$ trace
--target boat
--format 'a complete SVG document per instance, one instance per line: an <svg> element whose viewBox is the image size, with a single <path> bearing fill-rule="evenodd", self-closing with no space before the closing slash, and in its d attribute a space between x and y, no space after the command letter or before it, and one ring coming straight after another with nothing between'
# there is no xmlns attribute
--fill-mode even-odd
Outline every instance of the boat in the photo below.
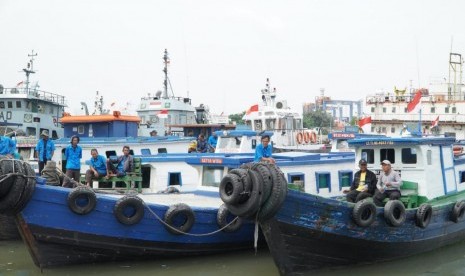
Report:
<svg viewBox="0 0 465 276"><path fill-rule="evenodd" d="M150 132L155 131L160 135L194 136L197 137L201 132L207 137L214 131L220 129L233 129L236 127L229 123L228 116L223 114L218 115L211 114L207 105L201 104L197 107L193 107L191 98L187 97L175 97L168 74L168 67L170 64L170 60L167 49L165 49L163 58L164 64L163 72L164 74L163 91L157 91L154 96L150 93L146 96L142 97L137 110L137 114L141 119L139 131L139 136L149 136Z"/></svg>
<svg viewBox="0 0 465 276"><path fill-rule="evenodd" d="M320 152L329 151L329 145L325 144L319 129L307 129L303 128L303 119L302 112L292 108L288 105L286 100L277 100L277 88L271 88L269 79L267 78L265 88L261 90L262 98L261 104L255 104L249 107L243 117L245 124L251 129L258 132L263 131L272 131L274 134L272 138L273 149L277 151L297 151Z"/></svg>
<svg viewBox="0 0 465 276"><path fill-rule="evenodd" d="M93 189L80 187L74 189L45 185L41 178L37 178L37 184L26 186L28 193L18 193L0 189L0 212L14 212L17 224L23 239L36 265L40 268L100 261L171 257L227 252L254 247L254 236L255 226L253 221L234 219L219 197L228 198L234 201L235 193L230 193L238 184L249 187L249 193L258 198L262 192L271 194L270 186L257 187L250 184L258 185L257 178L250 179L246 177L247 171L253 171L254 176L267 173L268 168L259 163L253 163L254 153L212 153L178 154L174 153L145 156L134 156L140 159L142 179L140 192L130 186L118 187L103 187L98 183L93 182ZM313 190L311 185L302 185L304 179L311 179L315 176L314 165L323 163L330 164L335 177L338 173L335 168L338 163L342 166L350 166L354 163L353 154L343 153L337 154L327 153L323 154L291 152L285 152L274 155L283 172L274 165L273 172L289 178L303 190ZM18 207L13 210L6 208L5 198L10 198L10 204ZM229 180L222 177L227 173L237 175ZM234 135L228 134L226 141L235 141ZM224 189L222 194L219 193L220 187L233 187ZM321 193L327 193L320 187Z"/></svg>
<svg viewBox="0 0 465 276"><path fill-rule="evenodd" d="M400 200L387 200L384 207L376 207L371 198L354 203L347 202L344 197L334 196L324 196L295 189L289 189L285 198L281 201L274 201L280 207L275 214L269 214L259 222L274 260L282 275L300 275L317 269L392 260L436 249L446 245L465 240L465 188L463 184L465 180L465 157L453 155L454 137L385 137L352 139L348 141L349 145L355 148L356 160L363 159L367 160L369 169L380 175L380 161L389 160L392 164L392 168L401 175L402 180ZM247 201L241 204L253 204Z"/></svg>
<svg viewBox="0 0 465 276"><path fill-rule="evenodd" d="M0 130L3 135L10 133L15 135L31 137L39 139L40 134L43 130L47 130L50 134L51 139L55 139L63 137L63 127L58 123L62 115L67 104L64 96L58 94L45 91L39 89L40 87L37 81L32 81L30 77L37 72L34 67L34 62L37 55L34 51L28 55L30 59L26 67L22 70L25 74L26 79L18 83L15 87L9 88L0 85Z"/></svg>
<svg viewBox="0 0 465 276"><path fill-rule="evenodd" d="M399 136L404 131L421 133L424 135L439 135L452 136L459 140L465 139L465 118L460 115L465 113L465 103L464 98L465 86L462 80L462 71L463 59L461 54L455 53L449 53L449 77L431 79L427 87L410 87L400 88L394 87L393 91L381 91L377 93L366 96L364 112L367 117L371 118L371 130L368 132L382 134L390 136ZM416 93L420 93L419 101L421 102L416 109L408 112L408 104L414 101Z"/></svg>

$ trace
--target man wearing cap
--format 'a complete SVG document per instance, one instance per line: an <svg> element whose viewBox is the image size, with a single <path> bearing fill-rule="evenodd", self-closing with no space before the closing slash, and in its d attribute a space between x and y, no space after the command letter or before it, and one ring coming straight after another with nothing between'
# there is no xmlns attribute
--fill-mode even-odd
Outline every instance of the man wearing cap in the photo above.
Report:
<svg viewBox="0 0 465 276"><path fill-rule="evenodd" d="M382 167L382 171L378 179L377 185L377 189L374 196L373 201L377 206L383 206L383 201L387 196L391 200L395 200L399 199L401 195L400 190L400 185L403 183L398 173L391 168L391 162L388 160L383 160L381 163Z"/></svg>
<svg viewBox="0 0 465 276"><path fill-rule="evenodd" d="M351 185L350 190L344 190L343 193L345 193L347 201L354 203L359 201L368 197L372 197L374 194L376 189L377 179L375 173L367 169L367 162L364 158L359 161L359 166L360 170L355 173L354 178Z"/></svg>
<svg viewBox="0 0 465 276"><path fill-rule="evenodd" d="M41 133L39 142L37 144L35 149L38 153L39 161L39 173L40 175L47 161L51 160L53 156L55 148L54 142L53 141L49 139L49 135L47 130L43 130Z"/></svg>

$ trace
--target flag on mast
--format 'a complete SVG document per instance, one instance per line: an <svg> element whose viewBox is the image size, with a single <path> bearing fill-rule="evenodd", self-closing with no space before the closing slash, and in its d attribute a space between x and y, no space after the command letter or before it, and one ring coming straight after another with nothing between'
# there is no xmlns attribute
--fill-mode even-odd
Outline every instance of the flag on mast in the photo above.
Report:
<svg viewBox="0 0 465 276"><path fill-rule="evenodd" d="M165 110L162 110L156 115L160 118L167 118L168 116L168 110L164 109Z"/></svg>
<svg viewBox="0 0 465 276"><path fill-rule="evenodd" d="M359 120L358 125L363 131L363 133L370 133L371 131L371 125L372 119L370 115Z"/></svg>
<svg viewBox="0 0 465 276"><path fill-rule="evenodd" d="M438 125L439 120L439 116L438 115L436 119L432 121L431 126L431 128L437 127Z"/></svg>
<svg viewBox="0 0 465 276"><path fill-rule="evenodd" d="M421 89L418 89L413 98L411 102L408 103L407 108L407 112L410 112L416 109L419 104L420 103L421 103L422 94Z"/></svg>

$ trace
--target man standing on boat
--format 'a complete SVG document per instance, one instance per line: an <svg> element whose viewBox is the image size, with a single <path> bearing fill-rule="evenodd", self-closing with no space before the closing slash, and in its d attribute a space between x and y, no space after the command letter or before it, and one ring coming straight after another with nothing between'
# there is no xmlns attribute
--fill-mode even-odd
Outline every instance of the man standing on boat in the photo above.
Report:
<svg viewBox="0 0 465 276"><path fill-rule="evenodd" d="M270 136L266 135L265 135L261 137L261 144L257 145L255 151L255 156L254 161L257 162L263 161L268 162L273 164L275 163L275 159L271 157L272 155L272 146L273 145L269 144L270 140Z"/></svg>
<svg viewBox="0 0 465 276"><path fill-rule="evenodd" d="M359 161L359 166L360 170L355 173L354 178L351 185L350 190L344 190L343 193L345 193L347 201L350 202L355 203L363 199L370 197L374 195L376 189L377 179L375 173L367 169L367 162L364 158Z"/></svg>
<svg viewBox="0 0 465 276"><path fill-rule="evenodd" d="M81 166L80 161L82 157L82 149L78 144L80 140L81 139L77 136L72 136L71 139L71 144L67 146L65 150L66 166L66 176L73 179L77 182L81 181L80 180L80 170Z"/></svg>
<svg viewBox="0 0 465 276"><path fill-rule="evenodd" d="M40 175L42 171L47 163L47 162L51 160L53 156L55 148L55 145L53 141L49 139L49 135L47 130L43 130L41 133L40 137L41 137L37 144L35 149L38 153L39 161L39 173Z"/></svg>
<svg viewBox="0 0 465 276"><path fill-rule="evenodd" d="M123 149L123 155L119 156L114 162L109 158L107 161L107 174L106 178L109 178L111 176L116 176L121 177L126 175L126 173L135 171L134 170L134 160L132 155L130 155L130 150L129 146L124 146Z"/></svg>
<svg viewBox="0 0 465 276"><path fill-rule="evenodd" d="M6 136L0 136L0 156L6 156L10 158L13 158L16 151L16 143L10 138Z"/></svg>
<svg viewBox="0 0 465 276"><path fill-rule="evenodd" d="M395 200L399 199L401 195L400 190L400 185L403 183L398 173L391 168L391 162L388 160L383 160L381 163L382 167L382 171L378 179L377 185L377 189L374 196L373 201L377 206L383 206L383 200L388 197L391 200Z"/></svg>
<svg viewBox="0 0 465 276"><path fill-rule="evenodd" d="M92 186L92 179L95 178L106 176L107 172L106 163L106 158L103 156L98 154L98 153L97 149L93 148L95 149L91 149L91 156L89 169L86 172L85 177L86 181L86 185L90 187Z"/></svg>

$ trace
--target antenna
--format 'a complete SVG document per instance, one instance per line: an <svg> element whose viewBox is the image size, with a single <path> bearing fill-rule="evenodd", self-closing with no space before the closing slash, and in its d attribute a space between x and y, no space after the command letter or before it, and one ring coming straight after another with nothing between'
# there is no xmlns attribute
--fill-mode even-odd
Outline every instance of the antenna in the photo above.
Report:
<svg viewBox="0 0 465 276"><path fill-rule="evenodd" d="M27 55L31 58L27 65L27 68L24 68L23 71L25 72L26 76L26 90L28 94L29 92L29 76L30 74L34 74L35 72L33 69L33 67L34 57L37 56L37 53L34 53L34 50L32 50L32 53Z"/></svg>

